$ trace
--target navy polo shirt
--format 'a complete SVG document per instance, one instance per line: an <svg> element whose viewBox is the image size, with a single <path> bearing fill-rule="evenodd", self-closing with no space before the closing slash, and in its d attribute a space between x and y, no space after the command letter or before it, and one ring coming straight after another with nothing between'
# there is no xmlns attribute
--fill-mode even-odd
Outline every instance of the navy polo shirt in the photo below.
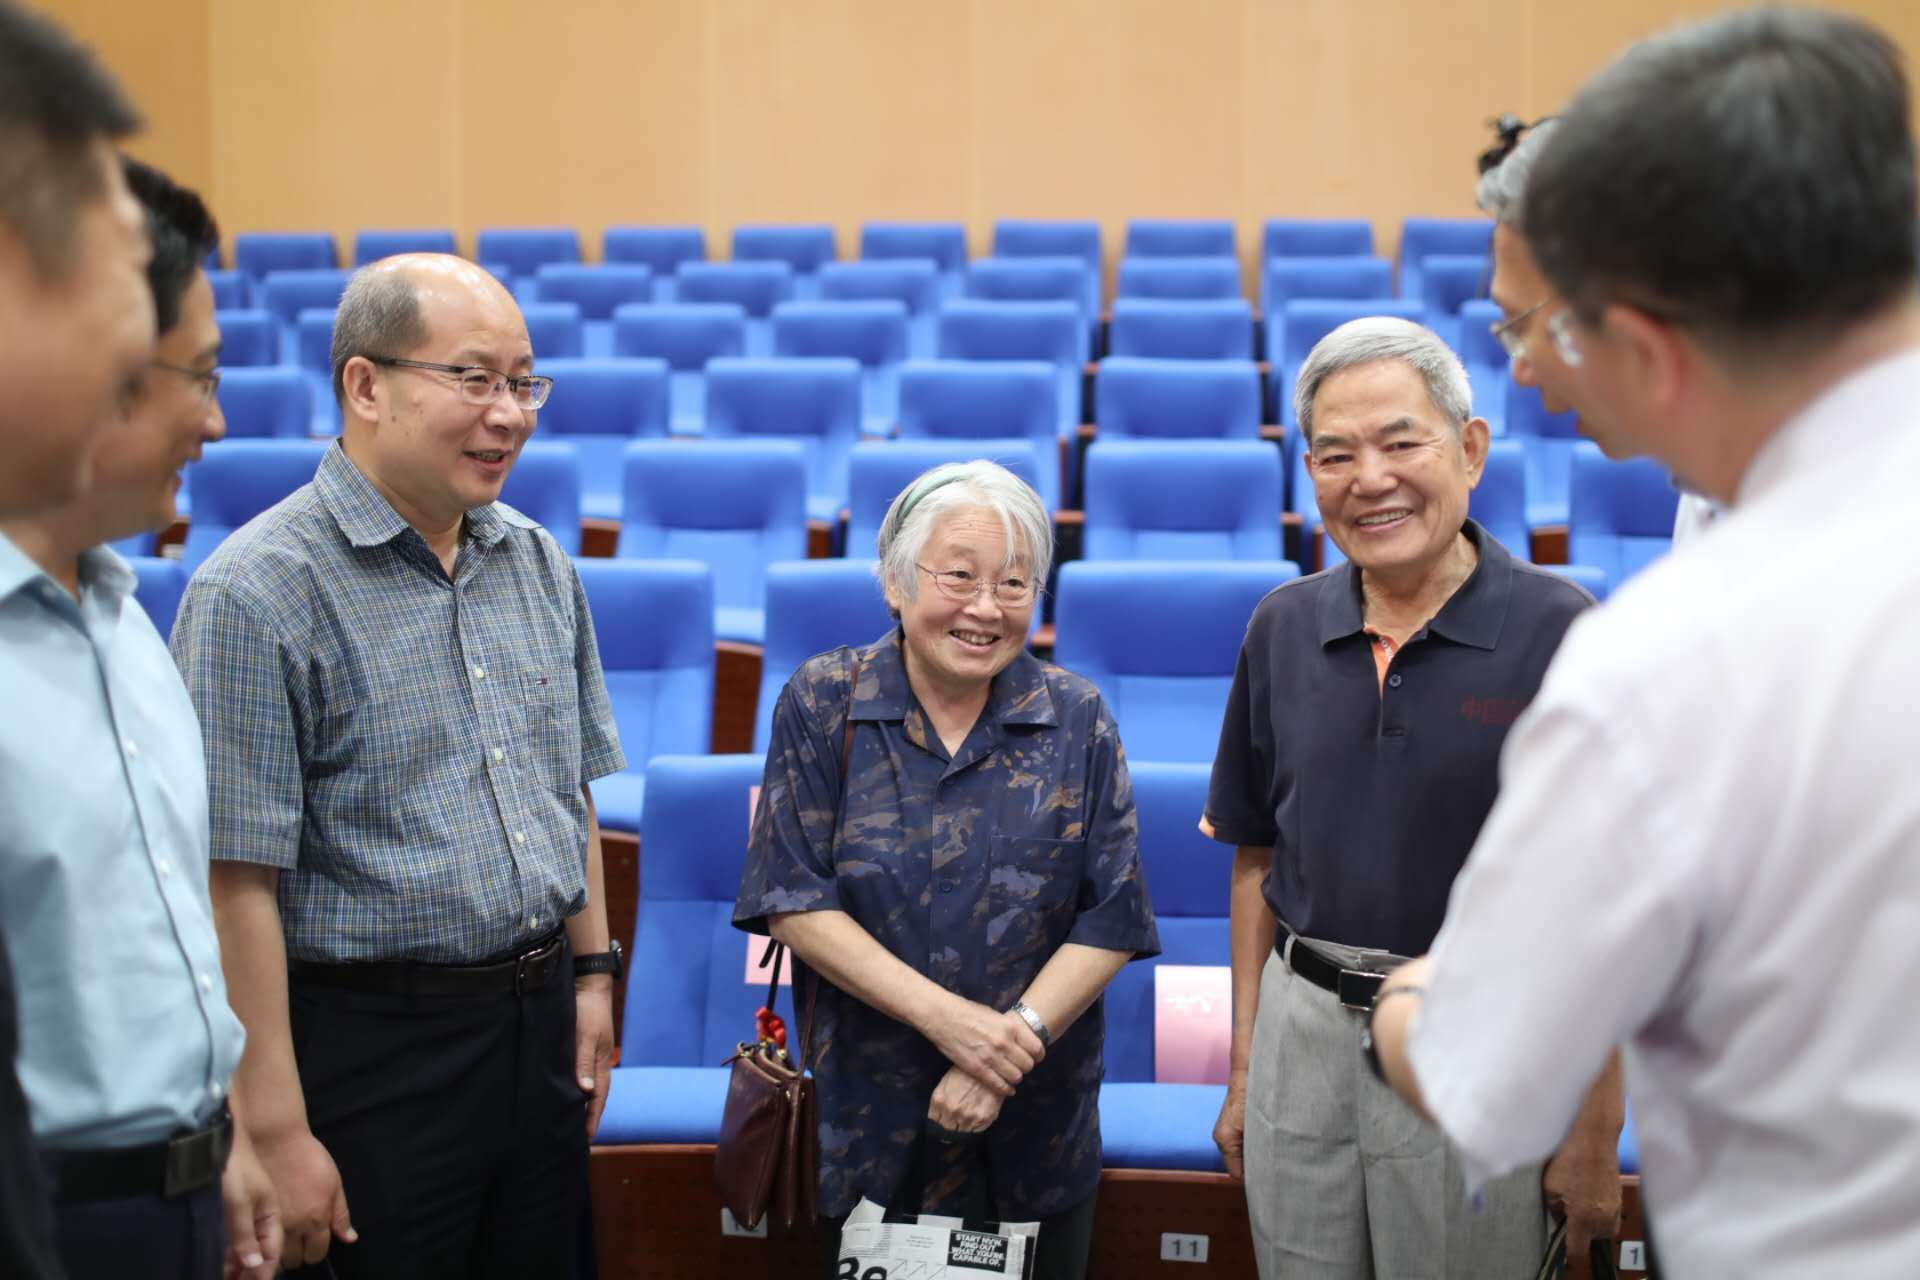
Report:
<svg viewBox="0 0 1920 1280"><path fill-rule="evenodd" d="M1276 916L1309 938L1415 956L1427 952L1444 918L1449 892L1497 796L1499 754L1510 726L1533 698L1569 625L1593 599L1571 581L1515 558L1470 520L1463 529L1480 553L1477 568L1434 617L1395 654L1382 686L1366 632L1359 571L1349 562L1278 587L1256 607L1241 648L1211 779L1206 813L1215 839L1234 845L1273 847L1274 855L1263 893Z"/></svg>

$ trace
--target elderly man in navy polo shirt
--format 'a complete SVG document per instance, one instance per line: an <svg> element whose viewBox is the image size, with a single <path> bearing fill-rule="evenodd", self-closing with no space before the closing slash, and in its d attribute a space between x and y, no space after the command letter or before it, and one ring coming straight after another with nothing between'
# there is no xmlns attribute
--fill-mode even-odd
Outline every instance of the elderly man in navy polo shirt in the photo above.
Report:
<svg viewBox="0 0 1920 1280"><path fill-rule="evenodd" d="M1424 953L1442 921L1450 888L1496 796L1498 756L1508 727L1532 698L1569 624L1591 601L1577 586L1515 558L1466 515L1485 461L1489 427L1472 413L1463 366L1431 330L1384 316L1352 322L1331 333L1311 352L1296 383L1296 406L1320 509L1346 563L1278 588L1257 606L1242 647L1215 763L1203 827L1236 850L1231 901L1234 1020L1229 1091L1214 1135L1232 1172L1245 1178L1261 1277L1479 1276L1531 1274L1545 1248L1548 1206L1567 1217L1574 1246L1612 1232L1618 1211L1617 1139L1622 1112L1617 1069L1610 1066L1554 1160L1495 1182L1470 1206L1455 1156L1441 1135L1368 1073L1358 1047L1366 1008L1396 958Z"/></svg>

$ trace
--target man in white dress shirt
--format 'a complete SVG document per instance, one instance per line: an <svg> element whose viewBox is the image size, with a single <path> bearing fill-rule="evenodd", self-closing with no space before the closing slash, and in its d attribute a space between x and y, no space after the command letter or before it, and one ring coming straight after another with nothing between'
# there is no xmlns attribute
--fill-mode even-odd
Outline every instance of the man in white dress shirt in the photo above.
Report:
<svg viewBox="0 0 1920 1280"><path fill-rule="evenodd" d="M1501 796L1456 886L1433 953L1390 976L1375 1004L1368 1047L1392 1084L1448 1132L1476 1182L1540 1157L1559 1141L1599 1063L1621 1042L1639 1131L1646 1202L1668 1276L1920 1276L1920 1021L1906 1016L1902 983L1920 968L1920 787L1911 776L1920 667L1906 646L1920 630L1920 554L1910 525L1920 461L1920 309L1915 300L1915 175L1908 92L1898 49L1869 25L1829 13L1759 10L1692 25L1637 46L1583 89L1537 164L1520 214L1524 235L1565 306L1546 333L1592 403L1690 487L1727 506L1712 535L1651 567L1572 628L1540 693L1507 742Z"/></svg>

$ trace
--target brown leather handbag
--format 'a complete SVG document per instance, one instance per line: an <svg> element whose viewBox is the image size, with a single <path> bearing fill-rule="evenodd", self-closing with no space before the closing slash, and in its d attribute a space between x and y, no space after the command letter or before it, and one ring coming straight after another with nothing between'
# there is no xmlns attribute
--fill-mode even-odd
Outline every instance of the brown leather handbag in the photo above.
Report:
<svg viewBox="0 0 1920 1280"><path fill-rule="evenodd" d="M715 1180L724 1204L738 1222L751 1229L767 1218L773 1232L790 1232L815 1217L819 1154L813 1081L806 1075L806 1058L820 978L810 973L805 1014L800 1021L798 1061L788 1055L775 1010L780 971L787 947L771 939L760 963L771 966L767 999L759 1014L754 1041L738 1043L736 1053L727 1060L732 1070L715 1157ZM844 803L852 733L852 697L862 664L856 649L851 666L848 713L842 724L840 802ZM798 1012L798 966L795 962L795 1005Z"/></svg>

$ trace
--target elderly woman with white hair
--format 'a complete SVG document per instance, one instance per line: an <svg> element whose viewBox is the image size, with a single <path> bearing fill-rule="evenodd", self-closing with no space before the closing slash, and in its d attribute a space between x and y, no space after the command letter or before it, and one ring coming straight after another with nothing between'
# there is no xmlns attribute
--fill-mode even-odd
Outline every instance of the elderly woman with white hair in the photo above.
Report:
<svg viewBox="0 0 1920 1280"><path fill-rule="evenodd" d="M863 1196L897 1210L1041 1223L1038 1277L1082 1277L1086 1267L1101 1154L1097 1102L1102 1069L1101 991L1129 958L1157 954L1158 938L1137 853L1137 827L1125 757L1112 716L1090 682L1034 658L1026 634L1052 559L1049 513L1031 487L996 464L980 461L938 467L920 476L891 504L878 539L880 585L899 626L867 647L826 652L802 665L780 697L734 923L787 943L807 971L794 986L803 1006L809 978L818 982L807 1057L815 1078L821 1155L818 1202L833 1274L839 1223Z"/></svg>

